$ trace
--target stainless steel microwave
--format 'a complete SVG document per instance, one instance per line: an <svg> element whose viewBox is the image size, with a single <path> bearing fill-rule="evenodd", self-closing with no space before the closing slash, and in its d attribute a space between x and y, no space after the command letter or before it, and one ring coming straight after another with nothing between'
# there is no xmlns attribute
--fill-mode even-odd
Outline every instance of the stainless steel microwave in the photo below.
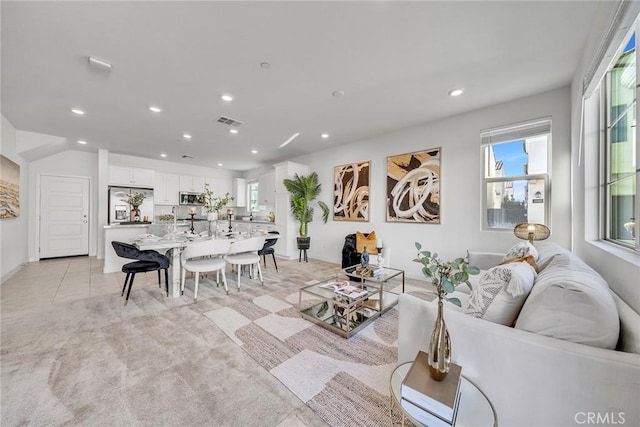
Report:
<svg viewBox="0 0 640 427"><path fill-rule="evenodd" d="M200 195L200 193L186 192L180 192L179 195L179 204L182 205L202 205L199 201Z"/></svg>

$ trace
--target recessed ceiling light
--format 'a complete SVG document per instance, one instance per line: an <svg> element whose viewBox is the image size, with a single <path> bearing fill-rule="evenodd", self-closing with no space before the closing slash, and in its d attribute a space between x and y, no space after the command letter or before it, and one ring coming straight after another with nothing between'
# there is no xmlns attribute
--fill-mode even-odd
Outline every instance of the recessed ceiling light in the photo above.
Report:
<svg viewBox="0 0 640 427"><path fill-rule="evenodd" d="M107 71L111 71L113 65L105 61L89 56L88 58L89 64L91 67L99 70Z"/></svg>
<svg viewBox="0 0 640 427"><path fill-rule="evenodd" d="M82 145L86 145L87 143L87 141L83 140L78 140L77 143Z"/></svg>
<svg viewBox="0 0 640 427"><path fill-rule="evenodd" d="M220 166L223 166L223 163L219 163L216 165Z"/></svg>
<svg viewBox="0 0 640 427"><path fill-rule="evenodd" d="M151 106L148 107L150 111L155 112L153 113L158 113L162 111L162 109L156 106L151 105Z"/></svg>
<svg viewBox="0 0 640 427"><path fill-rule="evenodd" d="M292 135L278 147L281 148L282 148L288 144L292 141L301 134L298 132L297 132Z"/></svg>
<svg viewBox="0 0 640 427"><path fill-rule="evenodd" d="M85 113L84 111L76 108L72 108L71 111L72 112L75 114L80 115L84 115Z"/></svg>
<svg viewBox="0 0 640 427"><path fill-rule="evenodd" d="M270 63L266 62L261 62L260 65L261 68L265 69L269 69L271 65Z"/></svg>
<svg viewBox="0 0 640 427"><path fill-rule="evenodd" d="M167 154L165 153L161 153L160 156L164 158L168 157L167 156Z"/></svg>
<svg viewBox="0 0 640 427"><path fill-rule="evenodd" d="M332 96L337 97L341 97L345 95L344 91L340 90L336 90L332 92Z"/></svg>
<svg viewBox="0 0 640 427"><path fill-rule="evenodd" d="M185 139L191 139L192 137L192 135L185 133L183 135L184 140Z"/></svg>
<svg viewBox="0 0 640 427"><path fill-rule="evenodd" d="M258 152L258 151L254 149L255 150L251 150L252 155L253 154L257 154Z"/></svg>
<svg viewBox="0 0 640 427"><path fill-rule="evenodd" d="M222 94L220 98L224 101L229 102L233 100L233 97L231 95L227 94Z"/></svg>
<svg viewBox="0 0 640 427"><path fill-rule="evenodd" d="M229 132L233 134L237 134L239 132L238 129L230 129Z"/></svg>
<svg viewBox="0 0 640 427"><path fill-rule="evenodd" d="M325 139L329 138L329 134L327 133L322 133L321 136L321 138Z"/></svg>
<svg viewBox="0 0 640 427"><path fill-rule="evenodd" d="M454 97L459 96L464 93L464 89L460 88L456 89L454 89L448 92L449 95Z"/></svg>

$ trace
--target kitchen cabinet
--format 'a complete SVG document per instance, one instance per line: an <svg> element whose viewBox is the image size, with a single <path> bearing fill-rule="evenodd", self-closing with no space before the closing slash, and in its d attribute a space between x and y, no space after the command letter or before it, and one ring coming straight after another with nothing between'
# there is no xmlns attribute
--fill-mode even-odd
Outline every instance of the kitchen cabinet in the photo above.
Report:
<svg viewBox="0 0 640 427"><path fill-rule="evenodd" d="M179 175L175 174L157 173L155 174L154 195L154 203L157 205L179 205Z"/></svg>
<svg viewBox="0 0 640 427"><path fill-rule="evenodd" d="M247 207L247 186L246 179L242 178L234 178L234 190L232 194L235 198L231 205L237 207Z"/></svg>
<svg viewBox="0 0 640 427"><path fill-rule="evenodd" d="M180 191L187 192L203 193L204 191L205 178L201 176L184 175L180 175L179 181L179 185Z"/></svg>
<svg viewBox="0 0 640 427"><path fill-rule="evenodd" d="M130 187L137 187L152 188L154 185L154 170L148 169L130 167L114 165L109 165L109 185L116 185Z"/></svg>
<svg viewBox="0 0 640 427"><path fill-rule="evenodd" d="M258 205L273 205L275 202L275 171L263 174L259 176L258 195Z"/></svg>

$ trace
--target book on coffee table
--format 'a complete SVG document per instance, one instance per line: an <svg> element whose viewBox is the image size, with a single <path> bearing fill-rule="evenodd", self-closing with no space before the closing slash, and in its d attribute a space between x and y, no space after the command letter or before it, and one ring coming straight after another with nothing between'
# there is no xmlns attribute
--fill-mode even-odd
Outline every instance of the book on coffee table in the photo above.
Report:
<svg viewBox="0 0 640 427"><path fill-rule="evenodd" d="M441 381L434 380L430 375L428 365L428 354L420 350L401 386L401 398L441 419L449 424L453 424L457 411L460 395L459 391L461 374L462 367L451 362L449 374Z"/></svg>
<svg viewBox="0 0 640 427"><path fill-rule="evenodd" d="M413 419L429 427L450 427L455 426L457 415L457 406L454 415L454 419L450 422L446 421L439 417L403 398L402 397L400 403L405 412ZM456 404L459 404L460 398L459 396Z"/></svg>

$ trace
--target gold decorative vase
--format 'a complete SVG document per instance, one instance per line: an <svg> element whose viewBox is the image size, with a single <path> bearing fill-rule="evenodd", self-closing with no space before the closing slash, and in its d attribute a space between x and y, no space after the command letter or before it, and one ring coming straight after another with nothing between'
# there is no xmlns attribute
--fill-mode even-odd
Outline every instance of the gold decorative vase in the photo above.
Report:
<svg viewBox="0 0 640 427"><path fill-rule="evenodd" d="M431 337L428 354L428 364L430 374L432 378L438 381L443 380L449 374L451 359L451 345L450 338L443 316L443 300L439 295L438 304L438 312Z"/></svg>

